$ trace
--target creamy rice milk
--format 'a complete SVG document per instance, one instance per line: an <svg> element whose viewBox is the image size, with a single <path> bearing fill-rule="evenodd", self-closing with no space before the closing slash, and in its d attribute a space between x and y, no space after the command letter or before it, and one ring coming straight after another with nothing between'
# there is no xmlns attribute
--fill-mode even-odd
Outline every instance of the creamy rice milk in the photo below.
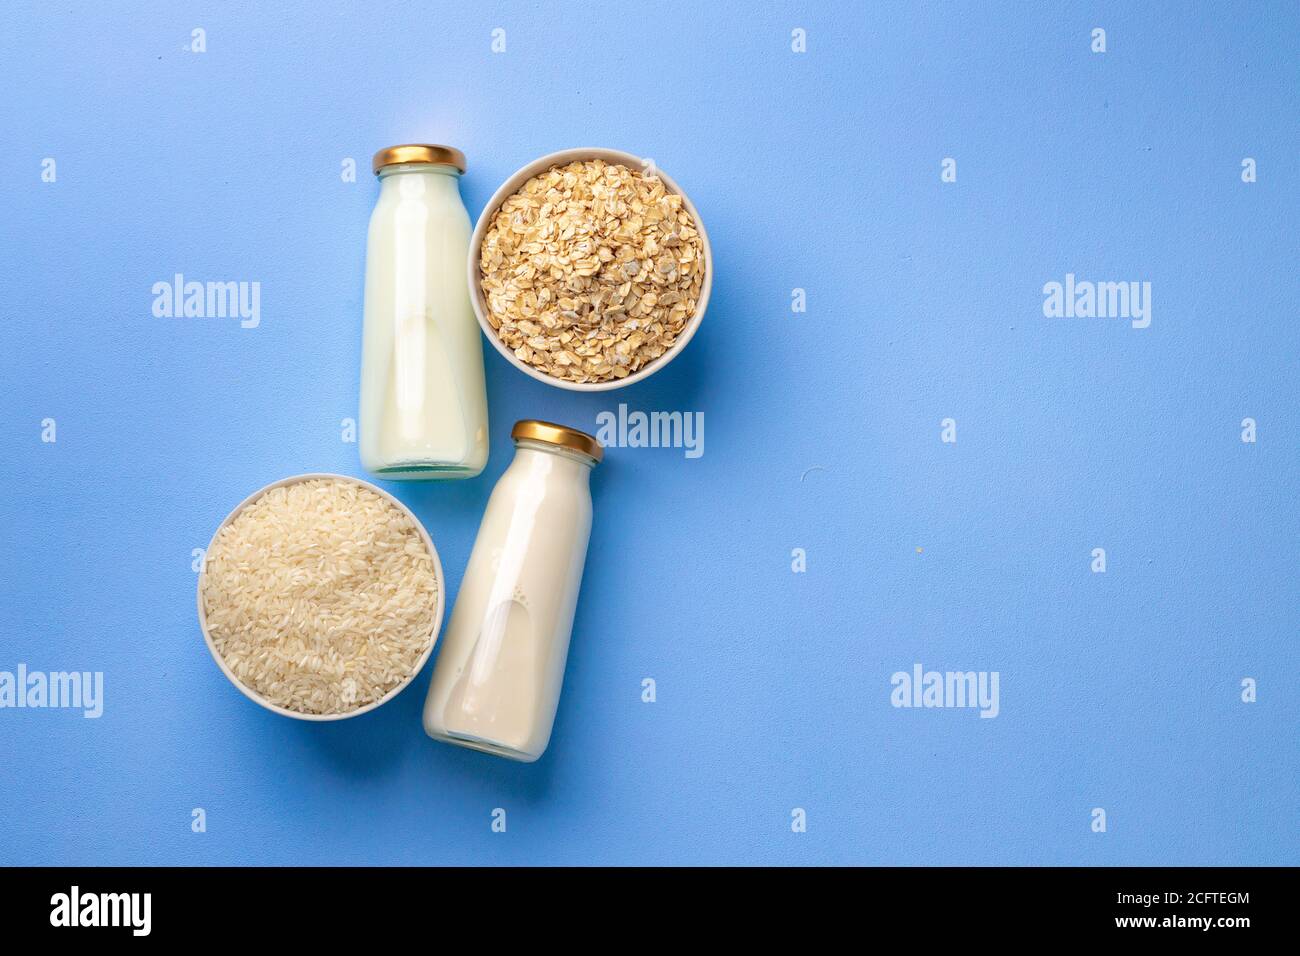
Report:
<svg viewBox="0 0 1300 956"><path fill-rule="evenodd" d="M589 475L602 451L589 435L546 423L525 421L515 425L516 455L491 494L440 651L424 712L425 732L438 739L524 761L536 760L548 745L557 708L592 521Z"/></svg>

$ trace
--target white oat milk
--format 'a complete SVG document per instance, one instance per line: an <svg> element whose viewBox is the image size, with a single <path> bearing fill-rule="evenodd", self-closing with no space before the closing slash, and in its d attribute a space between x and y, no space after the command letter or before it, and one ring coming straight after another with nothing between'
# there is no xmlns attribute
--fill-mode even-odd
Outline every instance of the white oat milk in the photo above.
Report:
<svg viewBox="0 0 1300 956"><path fill-rule="evenodd" d="M385 479L451 479L477 476L486 464L488 419L481 337L469 298L465 267L471 230L457 182L466 165L463 154L450 147L413 143L381 150L373 159L381 190L368 229L360 402L359 452L364 468Z"/></svg>

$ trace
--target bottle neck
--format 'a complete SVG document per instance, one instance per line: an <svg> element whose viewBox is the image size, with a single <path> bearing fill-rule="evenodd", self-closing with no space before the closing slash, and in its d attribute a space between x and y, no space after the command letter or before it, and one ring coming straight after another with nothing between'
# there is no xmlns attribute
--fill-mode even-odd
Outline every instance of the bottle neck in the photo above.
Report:
<svg viewBox="0 0 1300 956"><path fill-rule="evenodd" d="M378 174L382 193L393 193L405 196L433 195L440 196L455 196L459 201L459 172L454 166L424 163L408 163L382 167Z"/></svg>
<svg viewBox="0 0 1300 956"><path fill-rule="evenodd" d="M594 460L581 453L546 443L523 439L515 439L515 461L531 468L543 468L587 484L594 464Z"/></svg>

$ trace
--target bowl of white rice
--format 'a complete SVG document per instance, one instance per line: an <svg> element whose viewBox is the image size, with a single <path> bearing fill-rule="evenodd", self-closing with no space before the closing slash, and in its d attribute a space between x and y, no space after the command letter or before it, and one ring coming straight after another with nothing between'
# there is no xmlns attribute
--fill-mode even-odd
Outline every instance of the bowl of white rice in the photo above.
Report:
<svg viewBox="0 0 1300 956"><path fill-rule="evenodd" d="M434 543L416 516L391 494L361 479L331 474L303 474L272 483L242 501L219 526L206 552L198 583L198 616L207 647L221 670L245 696L275 713L303 720L328 721L358 716L382 705L403 691L430 658L444 614L444 576Z"/></svg>

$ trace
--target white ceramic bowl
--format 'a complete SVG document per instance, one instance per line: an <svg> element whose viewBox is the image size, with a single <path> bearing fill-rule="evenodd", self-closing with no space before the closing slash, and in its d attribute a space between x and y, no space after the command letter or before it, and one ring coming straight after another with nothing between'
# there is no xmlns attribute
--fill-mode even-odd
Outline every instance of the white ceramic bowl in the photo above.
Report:
<svg viewBox="0 0 1300 956"><path fill-rule="evenodd" d="M514 366L536 380L567 390L590 392L613 390L636 383L663 369L683 350L696 333L709 302L713 273L711 245L700 215L688 196L660 169L655 170L668 191L681 196L685 207L693 218L702 243L705 267L700 295L695 313L688 321L670 349L657 359L625 378L595 383L575 383L549 376L518 358L501 340L487 319L487 305L480 286L479 260L481 245L492 218L504 201L533 177L557 165L596 159L638 170L643 166L643 158L622 151L597 148L578 148L556 152L542 157L517 170L493 195L478 220L471 239L468 260L468 277L471 301L477 318L487 338L501 355Z"/></svg>
<svg viewBox="0 0 1300 956"><path fill-rule="evenodd" d="M209 544L209 552L221 530L229 524L251 503L274 488L314 479L331 479L351 482L368 489L389 501L409 517L432 557L438 592L430 643L406 678L381 698L349 712L336 714L312 714L295 711L273 703L245 684L234 674L215 646L207 626L203 595L206 572L206 551L204 569L199 573L197 601L199 622L209 651L223 673L242 694L270 711L292 718L311 721L332 721L355 717L375 709L392 699L407 687L427 662L437 641L445 608L445 579L438 554L428 533L419 520L403 503L386 491L366 481L349 476L326 473L310 473L290 477L271 483L255 492L235 507L218 527Z"/></svg>

